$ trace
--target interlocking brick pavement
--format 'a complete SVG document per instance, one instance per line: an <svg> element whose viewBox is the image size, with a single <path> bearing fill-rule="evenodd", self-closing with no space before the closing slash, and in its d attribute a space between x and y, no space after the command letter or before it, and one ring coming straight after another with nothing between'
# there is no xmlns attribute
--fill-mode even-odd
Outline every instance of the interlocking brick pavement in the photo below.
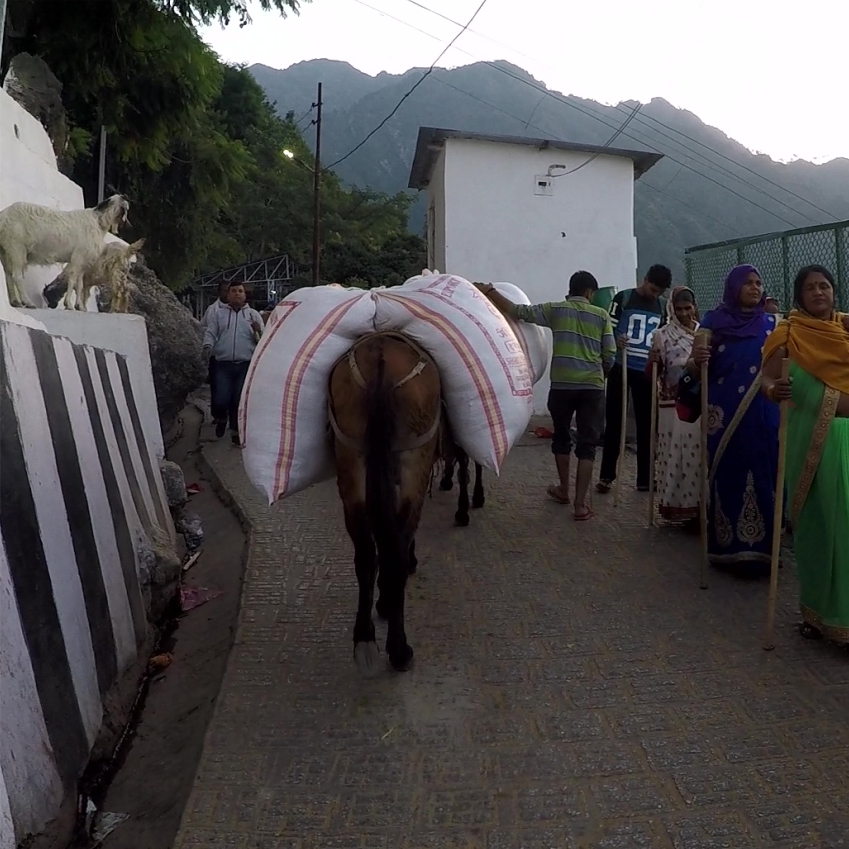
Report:
<svg viewBox="0 0 849 849"><path fill-rule="evenodd" d="M627 487L619 510L609 498L596 497L597 517L588 523L573 523L568 509L545 500L553 469L547 443L529 437L513 450L501 479L486 478L488 502L466 529L453 528L454 493L433 492L418 536L419 572L408 585L408 636L417 653L414 670L363 681L354 670L351 637L357 597L352 555L333 482L321 485L270 509L243 476L239 452L224 442L204 448L210 465L252 527L239 630L176 847L243 849L802 849L849 847L849 657L844 650L802 640L795 631L796 588L791 565L782 570L775 652L760 649L767 585L713 573L709 591L698 589L698 540L672 528L647 529L645 497Z"/></svg>

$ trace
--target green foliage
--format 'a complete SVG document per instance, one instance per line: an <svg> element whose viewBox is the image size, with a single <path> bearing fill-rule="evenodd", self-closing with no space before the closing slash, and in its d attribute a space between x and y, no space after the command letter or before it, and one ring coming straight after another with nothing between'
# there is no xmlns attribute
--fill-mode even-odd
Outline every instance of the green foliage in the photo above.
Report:
<svg viewBox="0 0 849 849"><path fill-rule="evenodd" d="M251 22L247 0L156 0L158 6L165 11L176 14L191 25L204 25L217 22L227 25L234 16L242 27ZM288 12L298 13L301 0L257 0L257 4L264 11L275 10L285 17Z"/></svg>
<svg viewBox="0 0 849 849"><path fill-rule="evenodd" d="M260 86L244 68L223 65L198 36L192 26L234 15L246 23L247 5L239 0L59 0L9 0L17 34L10 40L12 51L41 55L61 82L71 130L65 158L73 161L72 178L83 186L88 205L96 201L99 126L107 127L107 186L130 198L134 237L146 236L145 257L163 281L178 289L201 272L285 252L303 266L311 263L313 203L312 155L291 115L279 119ZM334 173L322 174L322 221L324 278L341 283L358 275L373 285L393 284L417 272L424 261L423 242L406 234L410 198L344 188ZM299 0L262 0L261 7L297 12Z"/></svg>

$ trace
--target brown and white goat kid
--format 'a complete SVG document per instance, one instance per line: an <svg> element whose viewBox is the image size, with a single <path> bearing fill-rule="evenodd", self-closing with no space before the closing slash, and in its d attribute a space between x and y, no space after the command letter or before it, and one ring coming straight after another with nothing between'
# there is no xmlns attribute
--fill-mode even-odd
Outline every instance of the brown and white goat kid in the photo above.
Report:
<svg viewBox="0 0 849 849"><path fill-rule="evenodd" d="M130 268L145 242L143 238L131 244L118 240L106 244L103 251L94 263L86 269L83 279L83 304L88 305L92 288L97 287L110 293L109 311L113 313L126 313L129 307L130 283L128 277Z"/></svg>
<svg viewBox="0 0 849 849"><path fill-rule="evenodd" d="M34 306L26 291L23 277L27 268L33 265L46 266L66 262L65 272L67 287L64 303L65 309L70 309L70 293L74 292L76 298L75 309L85 310L85 301L83 297L84 275L104 250L106 232L116 235L121 227L128 224L129 201L116 193L93 208L69 211L60 211L41 205L22 202L14 203L0 212L0 259L5 271L10 302L14 306Z"/></svg>

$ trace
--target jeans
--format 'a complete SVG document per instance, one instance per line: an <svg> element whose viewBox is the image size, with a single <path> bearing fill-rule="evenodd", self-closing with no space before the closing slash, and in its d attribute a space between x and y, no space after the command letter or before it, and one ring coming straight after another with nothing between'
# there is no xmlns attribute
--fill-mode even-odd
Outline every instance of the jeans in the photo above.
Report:
<svg viewBox="0 0 849 849"><path fill-rule="evenodd" d="M238 433L238 409L242 391L249 365L248 361L242 362L217 360L211 375L212 380L211 393L211 409L213 419L217 421L229 421L229 426L232 432Z"/></svg>
<svg viewBox="0 0 849 849"><path fill-rule="evenodd" d="M637 447L637 487L648 487L650 478L651 400L651 379L644 371L628 368L627 380L636 427ZM608 378L605 432L600 477L604 481L615 481L621 435L622 395L622 368L618 364L613 366Z"/></svg>

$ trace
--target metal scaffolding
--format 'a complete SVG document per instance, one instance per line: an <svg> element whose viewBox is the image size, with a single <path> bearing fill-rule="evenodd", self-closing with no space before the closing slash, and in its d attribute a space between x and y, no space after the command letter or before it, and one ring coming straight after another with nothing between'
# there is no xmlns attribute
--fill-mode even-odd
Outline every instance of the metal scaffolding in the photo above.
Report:
<svg viewBox="0 0 849 849"><path fill-rule="evenodd" d="M276 303L296 288L294 279L298 272L297 266L286 253L208 273L197 278L182 295L182 302L191 309L196 317L200 319L210 304L217 298L219 286L223 281L239 280L245 283L251 304L260 310L270 303Z"/></svg>

